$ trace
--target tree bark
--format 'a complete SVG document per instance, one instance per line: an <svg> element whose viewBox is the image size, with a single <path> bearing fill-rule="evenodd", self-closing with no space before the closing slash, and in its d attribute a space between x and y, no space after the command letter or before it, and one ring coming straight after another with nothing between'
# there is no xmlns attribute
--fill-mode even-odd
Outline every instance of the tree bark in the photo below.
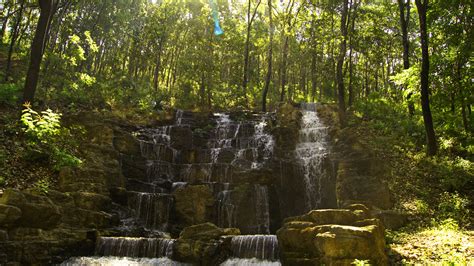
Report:
<svg viewBox="0 0 474 266"><path fill-rule="evenodd" d="M247 90L248 82L248 73L249 65L250 43L251 27L256 14L257 10L261 2L261 0L258 1L256 5L252 15L251 14L251 4L252 0L248 0L247 21L246 39L244 51L244 61L243 72L242 89L244 96L246 104L247 106L248 104Z"/></svg>
<svg viewBox="0 0 474 266"><path fill-rule="evenodd" d="M400 26L402 34L403 56L403 66L405 70L410 68L409 55L409 48L408 31L410 16L410 12L411 8L410 4L411 0L397 0L399 9L400 21ZM406 98L408 106L408 111L411 117L414 115L415 108L412 98L413 93L409 92ZM406 14L405 12L406 9Z"/></svg>
<svg viewBox="0 0 474 266"><path fill-rule="evenodd" d="M421 90L421 100L422 110L425 128L426 132L427 146L427 155L432 156L436 154L438 149L437 144L436 137L434 129L432 116L430 108L429 97L429 51L428 44L427 21L426 17L427 13L428 4L428 0L415 0L419 15L420 29L420 36L422 52L422 63L420 76Z"/></svg>
<svg viewBox="0 0 474 266"><path fill-rule="evenodd" d="M40 11L40 15L35 34L31 47L31 53L29 66L25 82L24 93L23 98L23 102L33 102L35 94L39 77L40 68L43 56L45 44L45 41L48 35L49 26L52 17L56 9L57 4L57 0L39 0Z"/></svg>
<svg viewBox="0 0 474 266"><path fill-rule="evenodd" d="M21 24L21 21L23 17L23 13L25 4L25 0L22 0L20 4L19 12L14 26L13 31L10 42L7 59L5 73L5 82L8 82L10 76L13 52L14 52L14 47L17 39Z"/></svg>
<svg viewBox="0 0 474 266"><path fill-rule="evenodd" d="M273 36L274 32L273 25L273 18L272 14L273 12L272 1L274 0L268 0L269 16L269 42L267 64L268 64L264 88L262 94L262 111L265 112L267 111L267 96L269 89L270 84L272 75L272 71L273 65L272 67L273 55Z"/></svg>
<svg viewBox="0 0 474 266"><path fill-rule="evenodd" d="M345 126L345 114L346 110L345 101L345 92L343 72L343 66L345 57L347 40L347 23L348 7L349 3L348 0L343 0L343 4L341 16L341 24L340 28L342 39L340 45L339 54L337 62L336 80L337 80L338 103L339 111L339 118L341 126Z"/></svg>

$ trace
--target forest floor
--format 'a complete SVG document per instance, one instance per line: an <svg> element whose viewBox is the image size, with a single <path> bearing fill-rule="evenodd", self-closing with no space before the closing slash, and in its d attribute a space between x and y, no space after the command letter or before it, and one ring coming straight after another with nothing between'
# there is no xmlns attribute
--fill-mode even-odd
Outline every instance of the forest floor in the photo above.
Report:
<svg viewBox="0 0 474 266"><path fill-rule="evenodd" d="M409 223L404 227L395 231L388 230L386 234L390 259L393 264L412 265L416 264L431 265L474 265L474 222L473 218L474 208L474 181L473 162L454 156L447 156L441 155L434 158L427 157L422 148L416 148L411 139L404 135L397 134L396 130L387 130L387 125L380 126L381 120L354 112L350 126L361 141L371 148L380 159L385 162L388 170L388 175L385 180L389 185L395 204L395 209L409 215ZM455 183L462 182L462 186Z"/></svg>

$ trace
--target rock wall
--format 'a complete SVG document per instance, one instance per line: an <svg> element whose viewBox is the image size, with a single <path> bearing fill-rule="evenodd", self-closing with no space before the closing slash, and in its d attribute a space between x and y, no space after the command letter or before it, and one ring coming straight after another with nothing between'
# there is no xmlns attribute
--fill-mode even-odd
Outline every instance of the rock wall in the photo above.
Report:
<svg viewBox="0 0 474 266"><path fill-rule="evenodd" d="M294 158L302 121L302 111L286 103L275 113L267 117L264 124L259 124L262 118L260 114L236 112L227 116L219 114L181 112L164 115L151 126L137 126L121 120L101 117L97 114L83 114L71 119L85 127L87 135L81 149L85 162L82 167L62 169L56 190L50 190L46 195L35 191L6 190L0 199L0 264L54 264L72 256L93 255L97 236L176 237L175 258L185 262L212 265L229 257L229 240L224 236L236 234L266 234L278 232L284 264L293 265L343 264L354 258L368 259L376 263L386 262L383 253L383 227L373 214L390 225L392 212L382 211L391 207L390 193L381 178L386 173L374 154L355 139L349 130L339 129L335 113L331 106L318 106L318 113L328 127L330 151L321 163L326 175L320 182L321 208L350 208L345 210L313 211L298 217L308 211L305 202L306 184L303 180L300 162ZM270 157L265 144L270 135L273 142ZM364 203L372 209L369 215L365 209L353 203ZM367 249L377 250L372 257L367 254ZM218 227L235 227L240 230L222 229ZM351 249L359 250L353 255L348 254Z"/></svg>

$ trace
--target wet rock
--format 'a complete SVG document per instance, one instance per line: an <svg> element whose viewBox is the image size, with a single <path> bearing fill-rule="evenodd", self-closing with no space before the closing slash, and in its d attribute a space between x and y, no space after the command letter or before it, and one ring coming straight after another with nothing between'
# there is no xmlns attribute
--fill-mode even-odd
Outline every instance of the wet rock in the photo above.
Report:
<svg viewBox="0 0 474 266"><path fill-rule="evenodd" d="M75 205L79 208L90 210L100 211L101 210L106 210L110 208L112 202L110 198L106 196L94 193L84 192L73 192L69 194L74 198Z"/></svg>
<svg viewBox="0 0 474 266"><path fill-rule="evenodd" d="M361 206L353 206L354 210L320 210L312 211L304 215L287 219L282 228L277 231L280 246L282 253L282 263L290 265L296 265L300 262L304 265L350 265L355 259L368 260L374 265L383 265L387 264L387 257L384 250L385 248L384 227L379 220L368 216L368 213L363 211Z"/></svg>
<svg viewBox="0 0 474 266"><path fill-rule="evenodd" d="M170 135L171 139L170 138L171 145L173 148L178 149L185 149L191 147L193 143L193 131L188 127L182 127L175 126L171 127Z"/></svg>
<svg viewBox="0 0 474 266"><path fill-rule="evenodd" d="M0 199L0 204L2 204L14 206L21 210L22 215L15 224L17 226L26 226L46 229L51 228L59 224L61 216L58 206L54 205L50 199L44 196L39 196L21 192L17 190L9 189L8 188Z"/></svg>
<svg viewBox="0 0 474 266"><path fill-rule="evenodd" d="M236 228L221 228L211 223L205 223L191 226L184 228L180 235L179 239L186 240L186 239L195 240L200 240L204 241L209 240L214 240L220 238L221 236L232 235L240 235L240 230Z"/></svg>
<svg viewBox="0 0 474 266"><path fill-rule="evenodd" d="M118 152L125 154L137 156L141 156L141 152L140 145L139 141L129 133L121 130L116 130L114 133L113 145Z"/></svg>
<svg viewBox="0 0 474 266"><path fill-rule="evenodd" d="M233 228L225 228L227 229L220 228L210 223L206 223L185 228L181 233L179 239L177 239L174 245L174 259L184 262L191 263L195 265L219 265L227 259L231 255L230 244L230 238L222 238L223 236L236 235L240 234L239 229Z"/></svg>
<svg viewBox="0 0 474 266"><path fill-rule="evenodd" d="M17 220L21 217L22 213L20 209L14 206L4 205L5 204L0 204L0 226L3 227L14 225Z"/></svg>
<svg viewBox="0 0 474 266"><path fill-rule="evenodd" d="M104 212L93 211L77 208L72 208L64 211L63 222L64 223L70 226L84 228L88 228L97 229L110 227L116 225L120 222L117 219L114 215Z"/></svg>
<svg viewBox="0 0 474 266"><path fill-rule="evenodd" d="M176 215L178 220L181 225L186 226L203 223L211 219L214 203L214 198L211 191L208 186L200 185L194 185L179 188L173 193L175 200L175 207Z"/></svg>

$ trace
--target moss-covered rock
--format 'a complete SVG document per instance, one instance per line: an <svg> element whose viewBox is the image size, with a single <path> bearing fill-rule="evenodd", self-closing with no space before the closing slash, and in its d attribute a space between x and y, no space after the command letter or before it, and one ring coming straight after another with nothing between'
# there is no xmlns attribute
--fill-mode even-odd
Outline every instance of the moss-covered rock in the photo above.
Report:
<svg viewBox="0 0 474 266"><path fill-rule="evenodd" d="M20 209L14 206L4 205L5 204L0 204L0 227L5 227L14 225L15 222L21 217L22 213Z"/></svg>
<svg viewBox="0 0 474 266"><path fill-rule="evenodd" d="M22 215L17 221L15 225L18 226L27 226L29 227L46 229L51 228L59 224L61 216L59 208L47 197L25 193L12 189L7 189L0 199L0 204L2 204L14 206L21 210Z"/></svg>
<svg viewBox="0 0 474 266"><path fill-rule="evenodd" d="M193 186L188 186L177 189L173 194L175 199L175 206L176 216L181 226L188 226L203 223L211 219L214 203L215 201L211 191L208 186L200 185L191 185Z"/></svg>
<svg viewBox="0 0 474 266"><path fill-rule="evenodd" d="M277 231L280 248L282 252L282 260L284 264L291 265L296 265L300 262L304 265L350 265L355 259L368 260L374 265L383 265L387 264L387 258L384 250L385 246L384 232L384 228L378 219L370 217L369 213L364 211L361 205L357 206L354 205L352 209L336 210L320 210L312 211L304 215L287 219L282 228Z"/></svg>
<svg viewBox="0 0 474 266"><path fill-rule="evenodd" d="M240 233L239 229L235 228L220 228L213 224L209 223L202 224L191 226L184 229L181 233L179 239L177 239L174 245L174 250L173 254L175 259L184 262L191 263L195 265L219 265L227 259L231 255L230 246L230 242L231 238L226 238L222 236L239 235Z"/></svg>

